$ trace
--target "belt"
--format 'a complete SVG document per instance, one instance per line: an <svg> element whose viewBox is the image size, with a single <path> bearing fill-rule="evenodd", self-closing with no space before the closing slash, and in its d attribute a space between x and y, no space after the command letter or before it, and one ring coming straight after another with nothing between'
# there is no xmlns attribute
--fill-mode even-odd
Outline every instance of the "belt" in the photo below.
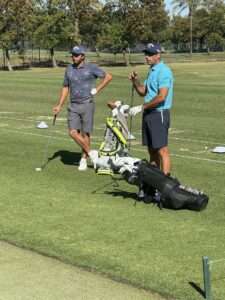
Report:
<svg viewBox="0 0 225 300"><path fill-rule="evenodd" d="M171 110L169 109L159 109L161 110L157 109L147 109L149 110L145 110L144 113L144 114L155 113L161 113L166 112Z"/></svg>
<svg viewBox="0 0 225 300"><path fill-rule="evenodd" d="M81 102L71 102L71 105L75 104L78 105L76 104L81 104L94 103L93 99L92 99L90 100L89 100Z"/></svg>

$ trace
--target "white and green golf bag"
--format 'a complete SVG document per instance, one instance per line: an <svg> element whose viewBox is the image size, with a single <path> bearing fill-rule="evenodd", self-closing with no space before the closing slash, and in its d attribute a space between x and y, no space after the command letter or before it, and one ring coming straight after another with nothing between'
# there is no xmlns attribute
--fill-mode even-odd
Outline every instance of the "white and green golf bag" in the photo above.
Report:
<svg viewBox="0 0 225 300"><path fill-rule="evenodd" d="M133 161L139 160L140 159L135 159L129 156L128 146L129 140L135 139L133 135L129 132L127 120L128 111L130 106L126 105L119 104L116 108L112 110L112 116L106 118L106 127L103 141L100 146L99 151L99 158L96 165L96 170L97 174L107 174L111 175L114 173L118 172L121 167L128 164L132 164Z"/></svg>

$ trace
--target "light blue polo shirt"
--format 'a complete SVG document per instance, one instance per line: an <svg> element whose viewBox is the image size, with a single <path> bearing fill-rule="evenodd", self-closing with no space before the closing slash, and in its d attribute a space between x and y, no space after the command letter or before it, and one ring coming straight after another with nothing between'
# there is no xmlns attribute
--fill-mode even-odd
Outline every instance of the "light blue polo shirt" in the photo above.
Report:
<svg viewBox="0 0 225 300"><path fill-rule="evenodd" d="M168 88L168 93L164 101L157 106L155 110L160 110L169 109L172 107L173 93L173 74L170 68L162 61L161 61L157 64L152 66L149 71L147 78L144 83L147 89L147 93L144 99L144 103L149 103L156 95L157 97L160 88Z"/></svg>

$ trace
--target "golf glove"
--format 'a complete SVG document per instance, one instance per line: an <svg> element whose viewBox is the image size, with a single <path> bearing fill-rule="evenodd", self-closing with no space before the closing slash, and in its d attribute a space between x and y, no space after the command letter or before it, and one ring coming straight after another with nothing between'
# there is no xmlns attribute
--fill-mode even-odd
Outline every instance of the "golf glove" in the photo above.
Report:
<svg viewBox="0 0 225 300"><path fill-rule="evenodd" d="M118 114L118 108L117 107L113 109L112 112L112 117L114 117L115 118Z"/></svg>
<svg viewBox="0 0 225 300"><path fill-rule="evenodd" d="M122 106L120 110L120 112L126 116L127 116L127 115L129 112L129 107L130 109L129 105L125 105L127 104L123 105Z"/></svg>
<svg viewBox="0 0 225 300"><path fill-rule="evenodd" d="M97 92L96 88L92 88L90 94L93 96L97 94Z"/></svg>
<svg viewBox="0 0 225 300"><path fill-rule="evenodd" d="M131 108L130 108L129 112L130 116L134 116L139 113L142 112L143 108L143 105L138 105L140 106L135 106Z"/></svg>
<svg viewBox="0 0 225 300"><path fill-rule="evenodd" d="M114 103L116 107L118 107L122 105L122 102L118 100L119 101L115 101Z"/></svg>

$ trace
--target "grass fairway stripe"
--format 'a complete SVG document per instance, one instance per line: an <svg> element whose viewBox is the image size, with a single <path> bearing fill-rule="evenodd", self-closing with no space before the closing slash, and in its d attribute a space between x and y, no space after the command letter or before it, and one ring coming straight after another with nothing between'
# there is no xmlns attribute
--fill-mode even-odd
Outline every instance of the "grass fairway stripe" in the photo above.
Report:
<svg viewBox="0 0 225 300"><path fill-rule="evenodd" d="M173 154L172 152L171 156L177 157L179 158L190 159L203 161L213 163L221 164L225 164L225 161L210 159L198 157L187 155Z"/></svg>
<svg viewBox="0 0 225 300"><path fill-rule="evenodd" d="M21 134L34 136L46 138L50 138L53 140L62 140L66 141L70 143L74 143L72 140L68 138L58 137L50 135L44 135L35 133L27 132L5 128L0 128L1 129L8 131L9 131L16 134L20 133ZM212 163L221 164L225 164L225 161L212 159L205 158L188 155L184 155L176 154L172 153L171 156L172 156L185 159L190 159L203 161ZM142 149L134 147L131 148L138 152L146 152L146 149ZM91 144L95 145L99 145L99 143L94 142Z"/></svg>

